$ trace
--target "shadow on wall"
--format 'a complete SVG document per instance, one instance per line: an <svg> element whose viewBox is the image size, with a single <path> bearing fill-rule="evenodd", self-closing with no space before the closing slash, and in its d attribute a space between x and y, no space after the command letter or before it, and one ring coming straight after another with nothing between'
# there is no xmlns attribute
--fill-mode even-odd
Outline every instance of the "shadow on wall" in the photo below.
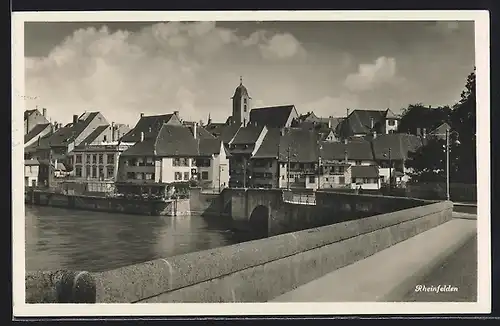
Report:
<svg viewBox="0 0 500 326"><path fill-rule="evenodd" d="M269 214L269 209L265 206L259 204L252 212L250 216L249 221L250 225L252 225L253 232L259 237L265 237L269 236L268 223L270 217Z"/></svg>

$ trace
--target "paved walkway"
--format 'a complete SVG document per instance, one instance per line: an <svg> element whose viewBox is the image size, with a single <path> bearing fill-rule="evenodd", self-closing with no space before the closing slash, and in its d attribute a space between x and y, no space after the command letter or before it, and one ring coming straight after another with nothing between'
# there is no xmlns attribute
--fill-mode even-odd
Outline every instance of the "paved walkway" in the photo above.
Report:
<svg viewBox="0 0 500 326"><path fill-rule="evenodd" d="M470 214L460 214L463 218L454 213L457 218L377 253L365 259L332 272L320 278L299 287L270 301L273 302L354 302L403 301L411 289L435 268L472 238L477 233L476 220L471 218Z"/></svg>

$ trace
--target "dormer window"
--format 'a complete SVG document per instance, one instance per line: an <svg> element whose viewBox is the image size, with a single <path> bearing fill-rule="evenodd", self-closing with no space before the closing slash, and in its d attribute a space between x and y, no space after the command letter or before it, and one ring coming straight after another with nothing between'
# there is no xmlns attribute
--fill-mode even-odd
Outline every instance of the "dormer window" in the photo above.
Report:
<svg viewBox="0 0 500 326"><path fill-rule="evenodd" d="M389 127L390 126L394 126L395 124L395 120L393 119L389 119L388 122Z"/></svg>

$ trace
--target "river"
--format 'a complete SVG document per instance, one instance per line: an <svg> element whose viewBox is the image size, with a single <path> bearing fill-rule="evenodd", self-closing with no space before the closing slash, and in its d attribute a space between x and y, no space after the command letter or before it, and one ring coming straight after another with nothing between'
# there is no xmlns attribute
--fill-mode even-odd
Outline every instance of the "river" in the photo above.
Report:
<svg viewBox="0 0 500 326"><path fill-rule="evenodd" d="M252 239L251 235L232 232L228 221L220 218L206 218L199 216L181 216L177 217L157 216L145 216L73 210L42 206L25 205L26 271L62 269L96 271L102 271L151 260L238 243Z"/></svg>

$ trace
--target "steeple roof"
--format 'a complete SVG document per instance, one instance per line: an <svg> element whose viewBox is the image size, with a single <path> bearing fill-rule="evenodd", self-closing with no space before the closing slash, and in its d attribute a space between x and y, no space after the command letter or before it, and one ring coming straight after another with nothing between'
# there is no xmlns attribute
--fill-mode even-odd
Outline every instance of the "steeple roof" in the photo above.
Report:
<svg viewBox="0 0 500 326"><path fill-rule="evenodd" d="M236 98L244 96L250 97L246 87L245 87L242 82L242 78L240 75L240 83L236 89L235 90L235 94L234 92L233 98Z"/></svg>

